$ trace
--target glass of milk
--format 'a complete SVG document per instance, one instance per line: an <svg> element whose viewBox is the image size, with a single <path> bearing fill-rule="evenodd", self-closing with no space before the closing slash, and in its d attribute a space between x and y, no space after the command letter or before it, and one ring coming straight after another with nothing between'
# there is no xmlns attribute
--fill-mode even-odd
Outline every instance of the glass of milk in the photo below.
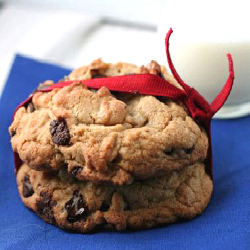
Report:
<svg viewBox="0 0 250 250"><path fill-rule="evenodd" d="M173 1L165 1L159 24L159 54L160 63L166 62L164 51L164 39L167 32L171 26L174 31L170 39L170 52L175 66L179 74L185 82L196 89L210 102L216 97L226 82L228 75L228 63L226 55L228 52L232 54L235 72L235 82L230 96L222 109L217 113L216 118L233 118L243 116L250 114L250 33L249 29L250 19L247 1L240 0L236 1L230 1L219 0L200 1L192 0L186 1L177 0Z"/></svg>

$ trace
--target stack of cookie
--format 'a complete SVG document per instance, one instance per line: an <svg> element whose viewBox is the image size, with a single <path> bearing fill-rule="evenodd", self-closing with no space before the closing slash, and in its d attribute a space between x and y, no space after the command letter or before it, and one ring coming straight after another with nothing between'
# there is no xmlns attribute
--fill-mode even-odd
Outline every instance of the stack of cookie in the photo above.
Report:
<svg viewBox="0 0 250 250"><path fill-rule="evenodd" d="M98 90L88 89L84 84L76 82L68 86L47 92L36 92L28 104L19 108L9 129L13 150L20 158L23 164L17 171L17 181L19 193L24 204L33 210L47 222L58 225L59 227L84 233L100 228L116 230L150 228L161 224L170 223L183 219L190 219L201 213L209 202L213 186L210 177L205 170L205 164L209 143L205 129L191 118L184 104L180 102L174 102L168 98L145 95L112 92L103 87ZM80 68L71 73L66 80L80 80L112 76L145 73L156 74L164 78L177 87L181 88L171 75L167 74L166 69L153 61L146 67L139 67L127 63L110 64L97 60L88 65ZM48 81L39 87L46 87L54 82Z"/></svg>

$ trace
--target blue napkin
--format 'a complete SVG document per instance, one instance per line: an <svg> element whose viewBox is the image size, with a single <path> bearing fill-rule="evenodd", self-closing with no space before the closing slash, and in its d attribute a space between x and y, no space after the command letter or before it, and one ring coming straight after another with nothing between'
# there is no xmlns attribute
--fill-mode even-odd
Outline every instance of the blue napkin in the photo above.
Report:
<svg viewBox="0 0 250 250"><path fill-rule="evenodd" d="M159 228L134 232L103 232L85 235L65 232L52 225L46 224L31 211L23 205L18 195L15 178L13 158L7 130L12 120L12 114L16 106L30 94L40 82L49 79L56 81L68 74L70 70L49 64L40 62L18 55L14 62L0 101L0 112L1 116L0 127L0 249L103 249L206 249L250 249L250 117L231 120L215 120L212 125L214 165L214 191L212 199L204 213L191 221L174 224Z"/></svg>

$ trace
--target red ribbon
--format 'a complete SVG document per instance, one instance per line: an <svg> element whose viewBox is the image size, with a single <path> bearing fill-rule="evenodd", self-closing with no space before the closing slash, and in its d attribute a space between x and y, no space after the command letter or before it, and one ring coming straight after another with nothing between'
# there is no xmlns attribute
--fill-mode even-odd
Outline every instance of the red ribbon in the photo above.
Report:
<svg viewBox="0 0 250 250"><path fill-rule="evenodd" d="M208 153L208 157L211 176L212 174L212 159L210 127L211 120L214 114L220 109L227 99L233 86L234 78L234 73L233 62L231 54L227 54L229 65L229 75L226 83L221 91L210 105L195 89L184 83L184 82L178 74L173 64L169 50L169 40L173 31L170 29L166 36L165 42L167 59L168 61L169 67L174 77L183 89L180 89L171 84L166 80L156 75L150 74L142 74L132 75L116 76L104 78L99 78L83 80L66 81L54 84L43 90L38 90L35 92L47 92L55 89L64 87L76 82L85 84L89 89L98 89L104 86L108 88L111 91L115 91L129 93L135 93L143 95L163 96L171 99L175 101L180 100L182 101L188 109L192 118L200 121L205 127L209 135L210 147ZM19 158L17 153L15 153L15 166L16 170L20 167L21 161ZM33 98L33 94L17 107L14 113L21 107L28 103Z"/></svg>

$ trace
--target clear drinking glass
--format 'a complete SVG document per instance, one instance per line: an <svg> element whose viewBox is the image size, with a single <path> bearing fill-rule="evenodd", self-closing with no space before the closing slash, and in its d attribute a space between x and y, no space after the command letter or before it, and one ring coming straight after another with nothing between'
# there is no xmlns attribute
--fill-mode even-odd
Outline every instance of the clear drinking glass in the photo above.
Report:
<svg viewBox="0 0 250 250"><path fill-rule="evenodd" d="M248 6L247 1L240 0L236 2L230 3L230 1L200 1L192 0L186 1L177 0L173 1L165 1L164 6L159 24L159 39L162 43L159 51L163 51L163 38L170 27L172 27L174 31L170 40L170 51L173 61L178 72L185 82L196 89L210 102L216 97L227 80L228 72L228 64L226 55L229 51L234 59L235 79L233 89L230 96L222 109L217 113L216 118L233 118L243 116L250 114L250 33L248 28L250 21L250 17L248 14Z"/></svg>

